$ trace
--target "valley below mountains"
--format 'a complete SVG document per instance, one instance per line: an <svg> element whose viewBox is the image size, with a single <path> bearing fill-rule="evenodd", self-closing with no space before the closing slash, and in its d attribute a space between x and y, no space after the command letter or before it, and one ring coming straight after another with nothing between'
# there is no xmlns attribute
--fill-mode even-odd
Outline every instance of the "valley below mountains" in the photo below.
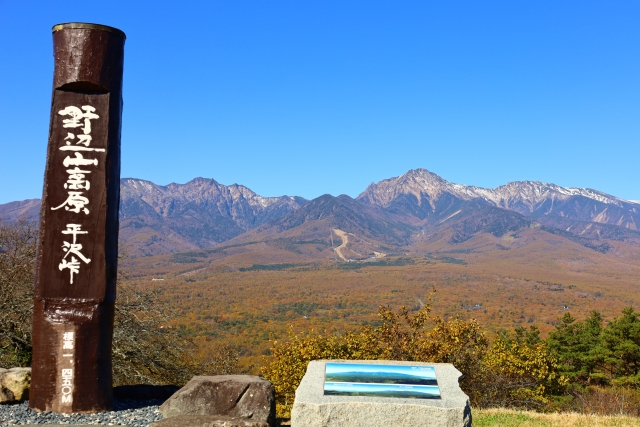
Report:
<svg viewBox="0 0 640 427"><path fill-rule="evenodd" d="M415 310L428 303L436 314L447 318L476 319L489 333L534 325L547 334L567 311L580 320L596 309L608 320L618 316L624 307L639 305L638 286L640 277L640 205L595 190L563 187L534 181L514 182L490 189L451 183L423 168L369 185L358 197L323 195L312 200L294 196L262 197L243 185L223 185L212 179L197 178L187 183L162 186L139 179L121 179L119 280L125 286L157 292L177 311L174 327L184 328L194 336L240 349L242 368L257 375L265 355L270 354L270 339L284 340L290 332L315 331L343 332L378 322L378 306ZM0 220L11 222L21 219L38 221L40 200L26 200L0 205Z"/></svg>
<svg viewBox="0 0 640 427"><path fill-rule="evenodd" d="M244 252L258 248L264 263L265 246L271 247L274 253L284 251L296 260L331 259L338 261L376 260L389 254L448 252L483 252L491 250L506 250L526 246L537 240L550 238L601 253L628 253L640 248L640 203L625 200L591 189L567 188L535 181L512 182L494 189L489 189L452 183L424 169L416 169L401 176L373 183L357 197L324 195L309 201L297 196L263 197L239 184L226 186L211 179L197 178L185 184L157 185L148 181L128 178L121 181L120 236L123 251L131 258L177 253L225 246L242 247ZM0 220L15 221L22 218L37 221L41 202L35 199L0 205ZM274 261L283 259L276 255Z"/></svg>

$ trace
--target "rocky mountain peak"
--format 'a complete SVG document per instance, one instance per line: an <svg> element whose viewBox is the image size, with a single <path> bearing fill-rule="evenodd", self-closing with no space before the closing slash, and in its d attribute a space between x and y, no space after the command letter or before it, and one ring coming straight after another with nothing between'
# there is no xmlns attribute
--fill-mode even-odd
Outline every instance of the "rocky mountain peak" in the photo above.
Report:
<svg viewBox="0 0 640 427"><path fill-rule="evenodd" d="M452 199L462 201L479 201L493 206L518 212L524 215L546 216L620 226L634 230L640 229L640 210L636 204L593 189L583 188L566 188L553 184L536 181L521 181L511 182L493 189L451 183L424 169L410 171L399 177L384 180L370 185L357 199L362 202L387 208L394 204L405 212L424 211L423 205L426 200L430 204L432 212L436 213L441 200L445 200L444 204L451 206ZM412 203L420 209L410 207Z"/></svg>
<svg viewBox="0 0 640 427"><path fill-rule="evenodd" d="M415 196L420 204L425 196L431 200L437 200L445 192L463 200L478 198L482 199L496 206L508 208L511 203L517 202L534 205L550 199L565 200L574 196L582 196L603 203L622 207L629 202L596 190L585 188L567 188L552 184L536 181L515 181L492 189L452 183L425 169L408 170L403 176L383 180L378 183L372 183L362 194L358 196L358 200L385 207L402 194Z"/></svg>
<svg viewBox="0 0 640 427"><path fill-rule="evenodd" d="M428 195L430 199L437 199L439 195L446 191L452 190L452 184L433 173L425 169L411 170L399 177L392 178L383 180L377 183L370 184L364 192L357 197L357 200L376 205L386 207L400 195L413 195L421 205L424 194Z"/></svg>
<svg viewBox="0 0 640 427"><path fill-rule="evenodd" d="M264 197L240 184L223 185L213 179L198 177L184 184L158 185L146 180L127 178L121 179L120 238L128 242L130 252L140 256L206 248L231 239L255 228L261 233L309 234L309 240L320 239L334 227L380 243L403 245L414 239L420 240L427 230L433 234L440 227L449 227L456 237L451 241L462 241L480 232L488 232L499 237L504 231L519 229L535 222L558 232L589 239L610 239L628 242L640 241L640 201L627 201L596 190L584 188L568 188L538 181L523 181L511 182L493 189L452 183L425 169L414 169L400 176L373 183L355 200L345 195L334 197L327 194L309 202L299 197ZM24 218L38 220L40 200L27 200L0 205L0 219L13 220ZM290 231L299 226L301 231Z"/></svg>
<svg viewBox="0 0 640 427"><path fill-rule="evenodd" d="M503 205L503 207L508 207L509 202L517 201L529 204L531 207L548 199L564 201L571 197L580 196L602 203L620 207L624 207L626 201L596 190L585 188L577 188L573 187L567 188L552 184L535 181L518 181L509 183L489 191L490 197L488 198L498 205Z"/></svg>
<svg viewBox="0 0 640 427"><path fill-rule="evenodd" d="M244 186L236 184L227 186L219 183L213 179L198 177L184 184L171 183L165 186L142 180L129 178L121 180L121 227L124 234L131 234L130 240L135 240L134 251L146 254L172 252L200 247L209 247L238 235L268 221L282 216L299 208L307 200L297 197L263 197Z"/></svg>
<svg viewBox="0 0 640 427"><path fill-rule="evenodd" d="M184 184L171 183L165 186L158 185L148 181L128 178L121 180L121 190L123 194L123 200L127 197L138 197L154 207L155 211L162 215L167 213L166 209L178 203L192 203L199 206L208 206L217 205L225 211L233 210L232 206L240 204L250 207L254 214L277 204L289 205L293 210L303 203L304 199L286 196L276 197L263 197L243 185L234 184L227 186L219 183L213 179L198 177Z"/></svg>

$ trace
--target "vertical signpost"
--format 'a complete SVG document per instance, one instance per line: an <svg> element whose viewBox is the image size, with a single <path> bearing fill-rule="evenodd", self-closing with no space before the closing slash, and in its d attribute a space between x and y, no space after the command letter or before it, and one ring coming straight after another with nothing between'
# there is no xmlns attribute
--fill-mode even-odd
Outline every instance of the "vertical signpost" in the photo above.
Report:
<svg viewBox="0 0 640 427"><path fill-rule="evenodd" d="M30 394L30 408L37 410L64 413L86 413L110 410L113 405L111 351L113 327L117 262L123 62L125 34L117 29L96 24L70 23L53 26L54 64L54 81L35 280L34 299L32 378Z"/></svg>

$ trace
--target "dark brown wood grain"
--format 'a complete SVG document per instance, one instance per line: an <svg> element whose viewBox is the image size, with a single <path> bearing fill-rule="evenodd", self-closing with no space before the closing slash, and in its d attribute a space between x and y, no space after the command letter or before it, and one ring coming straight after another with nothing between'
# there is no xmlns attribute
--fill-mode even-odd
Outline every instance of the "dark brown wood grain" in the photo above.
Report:
<svg viewBox="0 0 640 427"><path fill-rule="evenodd" d="M49 139L43 192L34 295L33 354L30 408L66 413L96 412L110 410L112 406L112 384L111 347L116 286L120 164L120 143L124 33L113 28L82 24L65 24L53 28L55 66Z"/></svg>

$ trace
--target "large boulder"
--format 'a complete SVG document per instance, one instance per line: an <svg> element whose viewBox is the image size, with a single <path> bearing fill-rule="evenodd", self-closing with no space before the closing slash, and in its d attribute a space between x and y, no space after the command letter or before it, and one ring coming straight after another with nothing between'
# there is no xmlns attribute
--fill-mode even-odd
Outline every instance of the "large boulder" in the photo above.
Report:
<svg viewBox="0 0 640 427"><path fill-rule="evenodd" d="M14 368L10 369L0 369L0 403L8 403L17 402L28 399L31 377L31 368Z"/></svg>
<svg viewBox="0 0 640 427"><path fill-rule="evenodd" d="M275 393L273 385L261 377L246 375L224 375L220 376L196 376L170 398L159 408L164 418L185 415L219 415L243 418L263 422L271 426L275 425Z"/></svg>
<svg viewBox="0 0 640 427"><path fill-rule="evenodd" d="M270 427L268 423L247 418L223 416L224 415L183 415L163 419L152 424L151 427Z"/></svg>

